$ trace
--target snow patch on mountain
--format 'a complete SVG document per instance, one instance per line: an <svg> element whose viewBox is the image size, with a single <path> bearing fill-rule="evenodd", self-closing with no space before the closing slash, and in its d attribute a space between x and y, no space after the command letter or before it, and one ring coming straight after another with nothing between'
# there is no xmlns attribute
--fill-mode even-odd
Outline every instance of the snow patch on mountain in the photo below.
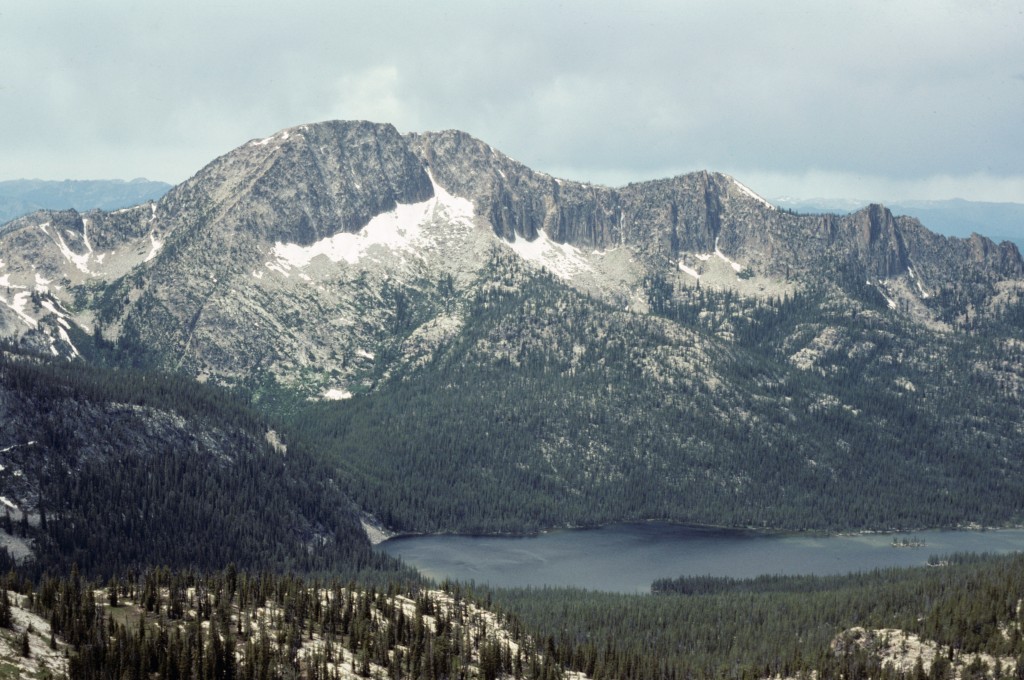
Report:
<svg viewBox="0 0 1024 680"><path fill-rule="evenodd" d="M757 201L769 209L776 210L775 206L746 186L734 178L730 177L730 179L735 187L744 195Z"/></svg>
<svg viewBox="0 0 1024 680"><path fill-rule="evenodd" d="M878 280L875 287L886 301L888 307L893 310L897 309L898 306L894 299L887 295L887 290L883 281ZM867 281L870 285L871 281Z"/></svg>
<svg viewBox="0 0 1024 680"><path fill-rule="evenodd" d="M162 241L156 238L155 233L151 232L149 236L151 244L151 249L144 261L148 262L155 258L164 245Z"/></svg>
<svg viewBox="0 0 1024 680"><path fill-rule="evenodd" d="M697 270L693 268L688 266L681 262L679 262L678 266L681 271L687 274L696 279L700 279L700 274Z"/></svg>
<svg viewBox="0 0 1024 680"><path fill-rule="evenodd" d="M22 291L14 294L13 298L9 301L0 297L0 302L13 311L17 317L23 321L28 327L33 329L38 327L38 322L27 313L26 309L32 293Z"/></svg>
<svg viewBox="0 0 1024 680"><path fill-rule="evenodd" d="M381 246L393 250L408 250L420 235L422 222L429 218L430 201L424 203L405 205L399 204L396 209L373 218L359 233L339 233L308 246L277 242L272 252L281 264L293 268L304 268L316 257L324 256L333 262L345 261L349 264L354 264L364 257L373 246Z"/></svg>
<svg viewBox="0 0 1024 680"><path fill-rule="evenodd" d="M592 268L579 249L570 244L554 242L545 232L540 231L535 239L529 240L519 237L514 241L506 243L515 253L525 260L545 268L563 280L567 280L582 272L591 272Z"/></svg>
<svg viewBox="0 0 1024 680"><path fill-rule="evenodd" d="M742 265L730 259L720 251L718 243L719 239L716 236L714 255L715 256L729 264L736 273L741 272L744 268Z"/></svg>
<svg viewBox="0 0 1024 680"><path fill-rule="evenodd" d="M82 237L88 253L92 255L93 249L89 240L88 233L88 229L90 220L87 218L82 218L83 226L83 232Z"/></svg>
<svg viewBox="0 0 1024 680"><path fill-rule="evenodd" d="M329 401L346 400L353 397L353 393L347 390L338 388L332 388L327 390L322 394L322 398Z"/></svg>
<svg viewBox="0 0 1024 680"><path fill-rule="evenodd" d="M66 344L70 351L71 358L76 358L81 356L80 352L70 339L70 337L65 328L61 327L58 330L58 334L61 340Z"/></svg>
<svg viewBox="0 0 1024 680"><path fill-rule="evenodd" d="M289 139L292 135L291 130L287 129L263 139L252 140L249 144L249 146L266 146L276 140L280 142L283 142ZM296 132L295 136L299 138L304 136ZM306 129L306 126L301 126L297 129Z"/></svg>
<svg viewBox="0 0 1024 680"><path fill-rule="evenodd" d="M313 259L322 256L335 263L343 261L351 265L357 263L377 247L393 251L406 251L416 253L424 246L429 246L430 237L425 232L425 227L436 221L471 227L474 214L472 203L468 200L451 195L430 176L434 191L434 197L422 202L410 204L398 204L394 210L378 215L357 233L339 233L307 246L290 243L276 242L270 253L275 259L266 263L266 267L287 277L292 269L300 269L308 266Z"/></svg>
<svg viewBox="0 0 1024 680"><path fill-rule="evenodd" d="M907 268L907 272L910 278L915 284L918 291L923 299L929 299L929 294L924 288L919 278L915 272L913 268L908 266Z"/></svg>
<svg viewBox="0 0 1024 680"><path fill-rule="evenodd" d="M50 230L50 222L45 222L37 227L50 238L58 248L66 260L71 263L80 271L85 274L91 274L88 264L92 251L87 238L84 240L89 250L84 254L77 254L69 248L61 235L55 229L52 234Z"/></svg>
<svg viewBox="0 0 1024 680"><path fill-rule="evenodd" d="M57 307L52 300L47 298L48 299L41 299L39 304L57 317L59 322L63 327L67 327L66 319L68 315Z"/></svg>

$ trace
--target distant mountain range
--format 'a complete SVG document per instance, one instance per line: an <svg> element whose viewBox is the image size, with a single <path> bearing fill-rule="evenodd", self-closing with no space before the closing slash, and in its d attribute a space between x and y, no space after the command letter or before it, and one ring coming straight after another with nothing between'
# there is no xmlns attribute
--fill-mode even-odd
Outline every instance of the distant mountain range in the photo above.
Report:
<svg viewBox="0 0 1024 680"><path fill-rule="evenodd" d="M885 204L894 214L914 216L930 229L942 234L964 238L976 232L997 242L1005 240L1013 242L1020 248L1024 248L1024 204L969 201L962 199L944 200L905 200ZM854 212L866 206L870 202L851 199L803 199L777 198L771 201L779 207L803 213L835 213L844 214Z"/></svg>
<svg viewBox="0 0 1024 680"><path fill-rule="evenodd" d="M45 209L55 210L72 209L83 211L95 209L110 210L132 206L162 197L172 186L166 183L138 178L130 181L118 180L72 180L54 181L27 179L0 181L0 224L35 211Z"/></svg>

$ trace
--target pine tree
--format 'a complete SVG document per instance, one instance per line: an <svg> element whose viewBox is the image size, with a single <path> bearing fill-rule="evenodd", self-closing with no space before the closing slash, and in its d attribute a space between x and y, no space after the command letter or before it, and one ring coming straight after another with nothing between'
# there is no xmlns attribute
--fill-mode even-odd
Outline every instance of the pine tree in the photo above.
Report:
<svg viewBox="0 0 1024 680"><path fill-rule="evenodd" d="M11 629L12 625L12 617L11 604L8 591L4 588L0 588L2 591L2 595L0 595L0 627Z"/></svg>

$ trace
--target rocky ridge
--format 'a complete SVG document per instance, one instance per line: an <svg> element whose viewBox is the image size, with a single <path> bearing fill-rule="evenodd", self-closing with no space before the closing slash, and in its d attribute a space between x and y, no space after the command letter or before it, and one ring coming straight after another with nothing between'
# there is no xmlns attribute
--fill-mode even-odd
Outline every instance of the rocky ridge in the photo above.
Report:
<svg viewBox="0 0 1024 680"><path fill-rule="evenodd" d="M911 218L896 218L882 205L872 205L849 215L797 215L779 210L732 177L718 173L701 172L614 189L558 179L531 170L460 131L409 135L413 147L438 180L456 194L472 199L478 214L486 216L496 234L508 241L523 238L532 241L542 234L556 242L574 246L585 252L627 246L646 258L649 268L676 262L690 265L704 260L700 255L719 252L757 275L775 277L808 272L831 259L856 263L871 277L882 279L908 275L916 260L927 267L936 287L953 281L966 268L981 268L996 279L1019 278L1024 271L1019 253L1010 242L997 245L979 235L966 240L945 238L932 233Z"/></svg>
<svg viewBox="0 0 1024 680"><path fill-rule="evenodd" d="M896 217L877 204L850 215L796 215L779 210L731 177L705 171L615 189L558 179L529 169L467 134L455 131L401 135L391 125L336 121L295 127L245 144L215 160L157 202L111 213L40 212L7 225L0 236L0 333L61 356L79 353L71 328L117 343L161 366L227 382L264 381L328 398L357 394L404 365L419 365L438 345L458 334L466 303L488 281L488 252L510 251L582 291L640 312L648 309L643 282L656 275L678 289L702 285L752 296L779 296L816 284L841 285L839 274L874 288L898 311L931 324L967 319L972 312L945 313L934 304L935 296L979 279L1017 299L1024 265L1015 246L978 237L965 240L937 237L911 218ZM993 292L972 301L973 314L984 314Z"/></svg>

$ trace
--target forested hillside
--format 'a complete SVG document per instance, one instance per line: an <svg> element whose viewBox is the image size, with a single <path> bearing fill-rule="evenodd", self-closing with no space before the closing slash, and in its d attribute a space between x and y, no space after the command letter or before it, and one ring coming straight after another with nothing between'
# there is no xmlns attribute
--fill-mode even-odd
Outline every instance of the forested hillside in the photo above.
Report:
<svg viewBox="0 0 1024 680"><path fill-rule="evenodd" d="M551 651L538 648L511 617L500 618L460 593L392 586L383 591L336 580L311 580L292 574L250 573L231 568L205 574L160 568L110 579L104 584L93 583L74 572L62 578L45 577L38 587L9 577L0 592L0 658L9 670L28 657L45 655L71 679L141 677L216 679L247 678L479 678L486 680L512 676L549 680L563 677ZM8 632L33 637L10 661L3 659L3 641ZM28 631L25 621L29 616L49 622L47 651L43 653L35 631Z"/></svg>
<svg viewBox="0 0 1024 680"><path fill-rule="evenodd" d="M562 589L496 591L491 595L497 607L516 612L524 627L539 639L551 639L560 662L596 678L660 678L703 677L748 678L791 677L813 672L824 678L883 678L1020 677L1024 666L1024 611L1020 608L1024 589L1024 556L1003 557L955 556L941 566L912 569L893 569L834 577L765 577L747 581L705 577L658 581L653 587L654 596L604 594ZM895 640L897 650L890 650L885 639Z"/></svg>
<svg viewBox="0 0 1024 680"><path fill-rule="evenodd" d="M153 568L96 582L77 574L44 578L37 585L8 575L0 599L0 663L24 665L25 659L44 658L50 667L66 668L71 679L161 676L165 678L464 678L544 680L583 676L597 680L621 679L818 677L823 678L1018 678L1024 665L1021 600L1024 591L1024 557L956 557L940 566L829 577L768 577L747 581L707 578L668 580L655 584L655 596L626 596L567 590L486 591L450 584L437 591L410 584L373 588L288 574L253 573L231 567L210 573Z"/></svg>
<svg viewBox="0 0 1024 680"><path fill-rule="evenodd" d="M341 492L335 471L300 446L285 447L268 428L266 419L227 391L177 376L109 369L8 351L0 352L0 487L6 508L3 528L12 546L31 558L25 568L32 574L54 569L65 574L75 564L86 574L108 574L152 564L181 568L216 569L232 563L249 568L316 570L351 573L369 569L395 569L393 562L372 552L352 502Z"/></svg>
<svg viewBox="0 0 1024 680"><path fill-rule="evenodd" d="M874 288L865 285L857 298L827 285L778 298L750 299L725 291L674 287L654 277L644 284L652 314L633 314L561 286L554 277L534 274L511 258L493 259L494 284L479 289L469 303L460 334L439 346L411 371L380 376L372 391L345 402L304 402L285 409L296 435L345 471L348 493L391 528L410 531L518 532L629 519L663 518L706 524L832 530L1014 524L1024 518L1024 462L1020 455L1021 349L1009 338L1019 334L1020 306L1011 306L969 333L936 335L894 314ZM398 353L410 337L406 330L380 350ZM409 314L439 302L410 298Z"/></svg>

